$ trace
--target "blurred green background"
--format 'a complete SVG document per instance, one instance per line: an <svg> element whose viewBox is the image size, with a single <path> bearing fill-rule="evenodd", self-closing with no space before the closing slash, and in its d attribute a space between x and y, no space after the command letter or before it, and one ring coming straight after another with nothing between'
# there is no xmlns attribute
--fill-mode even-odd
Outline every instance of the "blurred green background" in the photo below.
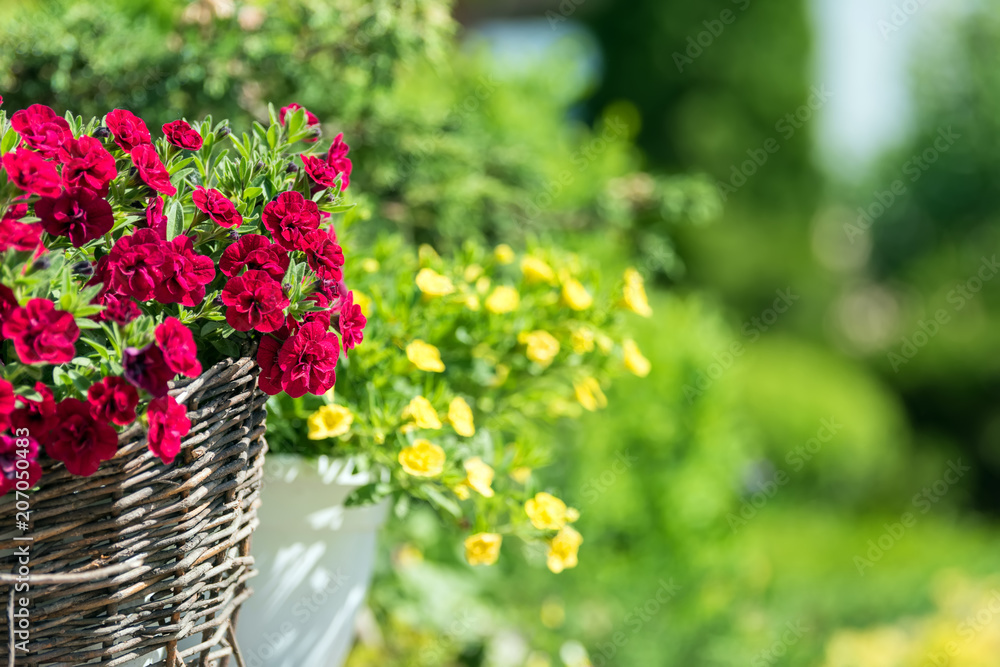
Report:
<svg viewBox="0 0 1000 667"><path fill-rule="evenodd" d="M300 102L350 138L355 166L352 186L371 213L371 234L392 230L445 251L472 237L491 243L540 238L598 257L611 271L638 265L649 278L655 318L633 322L653 374L619 382L608 394L609 408L553 431L559 464L537 472L581 511L581 565L556 577L544 569L544 553L508 549L496 568L473 570L464 564L452 533L432 513L419 511L388 529L378 575L351 666L794 665L832 667L1000 666L1000 283L996 256L1000 224L1000 9L988 3L842 0L634 0L628 3L597 0L362 0L6 2L0 25L0 93L8 110L39 102L87 115L127 106L155 125L183 115L229 117L235 126L266 114L266 103Z"/></svg>

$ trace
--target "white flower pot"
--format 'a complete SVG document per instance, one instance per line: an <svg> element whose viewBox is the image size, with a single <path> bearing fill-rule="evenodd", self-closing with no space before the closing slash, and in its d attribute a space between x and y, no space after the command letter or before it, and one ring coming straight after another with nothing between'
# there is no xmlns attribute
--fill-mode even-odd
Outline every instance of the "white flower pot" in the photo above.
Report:
<svg viewBox="0 0 1000 667"><path fill-rule="evenodd" d="M271 455L267 459L259 512L260 524L253 537L251 548L259 574L249 582L255 592L240 610L236 635L247 667L341 667L352 645L355 617L365 599L374 572L377 534L388 514L388 500L373 506L346 509L342 503L351 492L369 481L368 474L356 474L350 461L324 457L312 462L300 457Z"/></svg>

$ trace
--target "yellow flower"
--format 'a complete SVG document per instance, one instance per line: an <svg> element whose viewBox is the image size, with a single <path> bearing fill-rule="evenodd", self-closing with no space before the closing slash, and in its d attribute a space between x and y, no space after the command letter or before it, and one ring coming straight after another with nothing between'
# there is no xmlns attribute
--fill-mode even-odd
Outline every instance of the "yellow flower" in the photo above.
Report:
<svg viewBox="0 0 1000 667"><path fill-rule="evenodd" d="M362 260L361 265L362 270L368 273L374 273L379 270L380 266L379 262L373 258L366 258Z"/></svg>
<svg viewBox="0 0 1000 667"><path fill-rule="evenodd" d="M644 280L641 274L633 268L630 268L625 271L624 277L625 283L623 290L623 297L626 307L636 313L644 317L651 317L652 313L644 287Z"/></svg>
<svg viewBox="0 0 1000 667"><path fill-rule="evenodd" d="M525 510L533 526L540 530L558 530L564 527L567 521L567 506L561 499L544 492L536 493L534 498L528 500L525 504Z"/></svg>
<svg viewBox="0 0 1000 667"><path fill-rule="evenodd" d="M465 304L468 309L474 312L478 312L480 310L481 306L479 297L475 294L469 294L465 296Z"/></svg>
<svg viewBox="0 0 1000 667"><path fill-rule="evenodd" d="M483 274L483 268L477 264L472 264L467 267L464 272L463 277L465 281L470 283L474 281Z"/></svg>
<svg viewBox="0 0 1000 667"><path fill-rule="evenodd" d="M504 384L509 376L510 369L507 365L501 364L497 364L494 369L494 377L491 383L491 387L498 387Z"/></svg>
<svg viewBox="0 0 1000 667"><path fill-rule="evenodd" d="M425 439L418 439L412 445L401 450L398 456L399 462L406 473L418 477L435 477L443 472L445 460L445 453L441 447Z"/></svg>
<svg viewBox="0 0 1000 667"><path fill-rule="evenodd" d="M642 354L636 344L633 340L628 339L623 342L624 361L627 369L631 372L640 377L644 377L648 375L651 369L651 364Z"/></svg>
<svg viewBox="0 0 1000 667"><path fill-rule="evenodd" d="M555 274L551 267L543 261L535 257L529 255L524 257L521 262L521 266L522 272L526 280L530 283L534 283L543 282L551 284L555 282Z"/></svg>
<svg viewBox="0 0 1000 667"><path fill-rule="evenodd" d="M526 345L526 354L529 359L543 366L548 366L559 352L560 348L559 342L548 332L540 330L529 332L523 332L519 334L518 341L522 344Z"/></svg>
<svg viewBox="0 0 1000 667"><path fill-rule="evenodd" d="M494 476L494 470L479 457L475 457L466 461L464 465L467 475L467 477L464 483L485 497L489 498L494 496L494 492L491 486Z"/></svg>
<svg viewBox="0 0 1000 667"><path fill-rule="evenodd" d="M403 413L404 418L412 418L416 426L421 429L442 429L442 424L435 409L428 399L422 396L416 396L410 402Z"/></svg>
<svg viewBox="0 0 1000 667"><path fill-rule="evenodd" d="M416 277L416 284L422 293L429 296L442 296L450 294L454 292L455 288L450 278L442 275L430 268L423 268L418 273Z"/></svg>
<svg viewBox="0 0 1000 667"><path fill-rule="evenodd" d="M336 405L324 405L307 418L308 430L308 438L312 440L319 440L336 437L346 434L350 429L354 419L353 415L347 407Z"/></svg>
<svg viewBox="0 0 1000 667"><path fill-rule="evenodd" d="M353 299L355 304L359 306L366 317L370 317L372 310L372 299L363 293L357 290L353 290Z"/></svg>
<svg viewBox="0 0 1000 667"><path fill-rule="evenodd" d="M576 567L578 563L578 551L583 539L579 532L568 526L564 526L556 536L549 541L549 550L547 558L547 566L554 573L559 573L566 569Z"/></svg>
<svg viewBox="0 0 1000 667"><path fill-rule="evenodd" d="M462 397L455 397L449 405L448 416L448 420L452 425L456 433L465 437L472 437L476 432L473 418L473 414L469 405Z"/></svg>
<svg viewBox="0 0 1000 667"><path fill-rule="evenodd" d="M567 522L572 523L576 522L579 519L580 515L579 511L575 508L569 507L567 510Z"/></svg>
<svg viewBox="0 0 1000 667"><path fill-rule="evenodd" d="M607 400L601 389L600 385L596 379L592 377L588 377L574 383L575 395L580 404L587 410L592 412L607 406Z"/></svg>
<svg viewBox="0 0 1000 667"><path fill-rule="evenodd" d="M417 339L412 342L407 346L406 351L407 357L418 369L431 372L442 372L446 369L441 359L439 350L434 346Z"/></svg>
<svg viewBox="0 0 1000 667"><path fill-rule="evenodd" d="M520 484L525 484L530 477L532 472L531 468L524 466L522 466L511 470L511 477Z"/></svg>
<svg viewBox="0 0 1000 667"><path fill-rule="evenodd" d="M470 565L493 565L498 559L502 542L502 535L491 533L477 533L466 538L464 542L466 553L466 558Z"/></svg>
<svg viewBox="0 0 1000 667"><path fill-rule="evenodd" d="M485 302L485 306L488 311L497 314L502 314L509 313L517 309L519 305L519 294L516 289L508 286L500 286L495 288Z"/></svg>
<svg viewBox="0 0 1000 667"><path fill-rule="evenodd" d="M568 306L574 310L581 311L590 308L593 303L593 298L583 285L578 281L574 279L570 279L563 285L562 296L563 300Z"/></svg>
<svg viewBox="0 0 1000 667"><path fill-rule="evenodd" d="M475 286L476 291L480 294L485 294L489 290L491 283L490 279L486 276L482 276L476 281Z"/></svg>
<svg viewBox="0 0 1000 667"><path fill-rule="evenodd" d="M571 335L571 346L574 352L578 354L583 354L594 350L594 331L587 327L581 326L574 329Z"/></svg>
<svg viewBox="0 0 1000 667"><path fill-rule="evenodd" d="M458 498L462 500L467 500L471 495L471 493L468 485L463 481L457 485L452 489Z"/></svg>
<svg viewBox="0 0 1000 667"><path fill-rule="evenodd" d="M499 244L494 251L494 256L497 262L504 265L508 265L514 262L515 258L515 254L512 248L506 244Z"/></svg>
<svg viewBox="0 0 1000 667"><path fill-rule="evenodd" d="M421 266L433 262L440 261L440 257L433 247L428 244L421 244L418 249L418 254Z"/></svg>

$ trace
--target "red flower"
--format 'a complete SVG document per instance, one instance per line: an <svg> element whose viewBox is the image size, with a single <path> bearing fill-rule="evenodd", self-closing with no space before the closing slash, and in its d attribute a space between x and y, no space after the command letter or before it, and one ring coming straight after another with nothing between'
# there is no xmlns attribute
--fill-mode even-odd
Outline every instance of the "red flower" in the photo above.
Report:
<svg viewBox="0 0 1000 667"><path fill-rule="evenodd" d="M31 436L42 442L48 432L54 425L56 413L56 405L52 391L43 383L37 382L34 389L40 394L41 400L37 401L31 400L19 395L15 400L22 405L16 408L10 415L11 426L16 434L18 429L26 429Z"/></svg>
<svg viewBox="0 0 1000 667"><path fill-rule="evenodd" d="M157 342L163 353L165 362L169 369L177 373L193 378L199 376L202 371L202 366L197 357L197 348L191 331L176 318L168 317L164 322L156 327L155 336Z"/></svg>
<svg viewBox="0 0 1000 667"><path fill-rule="evenodd" d="M73 137L69 124L64 118L57 116L51 108L40 104L35 104L26 109L15 112L11 118L11 126L18 132L26 146L37 151L47 158L56 158L69 143L73 141Z"/></svg>
<svg viewBox="0 0 1000 667"><path fill-rule="evenodd" d="M335 187L337 176L341 176L340 190L345 190L349 185L350 175L352 168L351 160L345 157L337 158L332 164L316 156L300 155L306 172L314 182L323 188Z"/></svg>
<svg viewBox="0 0 1000 667"><path fill-rule="evenodd" d="M223 303L227 306L226 319L230 326L239 331L248 331L252 329L262 332L271 332L281 327L284 323L283 309L289 305L289 299L284 295L281 285L263 270L248 270L242 275L230 278L223 290L221 296Z"/></svg>
<svg viewBox="0 0 1000 667"><path fill-rule="evenodd" d="M172 396L167 396L150 401L148 412L149 425L148 440L149 449L166 464L172 463L181 450L181 439L190 432L191 422L187 416L185 407L177 402Z"/></svg>
<svg viewBox="0 0 1000 667"><path fill-rule="evenodd" d="M79 336L79 330L72 314L55 308L53 302L46 299L33 298L25 306L17 308L6 317L3 326L3 336L14 341L15 349L21 361L26 364L43 363L61 364L70 362L74 357L75 343Z"/></svg>
<svg viewBox="0 0 1000 667"><path fill-rule="evenodd" d="M6 430L10 425L10 417L15 408L15 396L12 384L6 380L0 379L0 430Z"/></svg>
<svg viewBox="0 0 1000 667"><path fill-rule="evenodd" d="M342 267L345 261L341 246L336 242L335 237L326 231L314 230L304 236L302 247L306 255L307 263L320 279L338 281L342 280Z"/></svg>
<svg viewBox="0 0 1000 667"><path fill-rule="evenodd" d="M88 401L91 407L91 414L95 419L123 426L132 423L136 418L135 410L139 400L138 391L121 376L104 377L102 381L91 386L88 391Z"/></svg>
<svg viewBox="0 0 1000 667"><path fill-rule="evenodd" d="M270 336L265 336L260 343L257 360L261 370L258 382L259 389L273 396L282 391L295 398L303 396L307 392L319 395L333 387L336 381L335 368L340 352L340 341L335 333L326 331L320 322L309 322L302 325L295 334L283 343Z"/></svg>
<svg viewBox="0 0 1000 667"><path fill-rule="evenodd" d="M134 147L131 153L132 160L138 170L140 178L151 188L159 193L172 196L177 193L176 187L170 182L170 176L154 147L150 144L141 144Z"/></svg>
<svg viewBox="0 0 1000 667"><path fill-rule="evenodd" d="M363 341L363 331L367 322L360 306L353 303L353 291L348 291L342 300L339 317L339 326L345 350L352 349Z"/></svg>
<svg viewBox="0 0 1000 667"><path fill-rule="evenodd" d="M251 270L262 270L278 281L282 280L289 266L289 256L279 245L271 243L266 237L256 234L248 234L239 238L237 242L230 246L223 252L219 263L220 271L230 277L238 275L244 268Z"/></svg>
<svg viewBox="0 0 1000 667"><path fill-rule="evenodd" d="M293 103L281 108L279 112L279 121L281 124L285 124L286 115L291 112L301 109L305 112L307 122L307 126L312 126L319 125L320 123L319 119L312 113L297 103Z"/></svg>
<svg viewBox="0 0 1000 667"><path fill-rule="evenodd" d="M302 238L309 231L318 229L320 222L318 207L314 201L306 199L302 194L296 191L287 191L279 194L276 199L265 205L262 214L262 222L271 234L275 242L285 249L290 251L300 249Z"/></svg>
<svg viewBox="0 0 1000 667"><path fill-rule="evenodd" d="M46 232L55 236L67 236L74 247L80 247L88 242L101 237L112 228L114 221L111 205L99 195L88 189L68 190L56 198L42 198L35 204L35 212Z"/></svg>
<svg viewBox="0 0 1000 667"><path fill-rule="evenodd" d="M144 121L127 110L116 109L107 114L106 124L113 134L115 141L125 153L130 153L137 146L151 144L151 135Z"/></svg>
<svg viewBox="0 0 1000 667"><path fill-rule="evenodd" d="M341 158L345 158L349 152L350 148L343 140L343 133L339 133L334 139L327 153L327 163L332 164L337 160Z"/></svg>
<svg viewBox="0 0 1000 667"><path fill-rule="evenodd" d="M160 269L164 262L167 249L166 244L162 242L156 232L150 229L141 229L129 236L123 236L115 244L108 256L107 268L111 281L111 286L106 281L104 285L122 294L144 302L151 299L158 283L161 279Z"/></svg>
<svg viewBox="0 0 1000 667"><path fill-rule="evenodd" d="M118 435L114 428L106 422L95 419L91 414L89 403L73 398L66 398L56 406L56 417L52 428L44 438L45 450L49 457L64 463L67 470L72 474L80 476L89 476L98 470L101 461L109 460L115 456L118 446Z"/></svg>
<svg viewBox="0 0 1000 667"><path fill-rule="evenodd" d="M0 436L0 497L16 488L18 481L25 482L27 486L22 485L22 491L34 487L42 476L42 467L37 461L39 446L37 440L32 436L17 438L11 435L5 434Z"/></svg>
<svg viewBox="0 0 1000 667"><path fill-rule="evenodd" d="M240 226L243 221L241 214L237 211L235 205L219 191L198 186L192 196L195 206L208 215L210 219L225 228L232 228Z"/></svg>
<svg viewBox="0 0 1000 667"><path fill-rule="evenodd" d="M107 291L99 297L99 303L106 308L98 315L98 319L110 320L124 326L139 317L142 313L135 301L126 296Z"/></svg>
<svg viewBox="0 0 1000 667"><path fill-rule="evenodd" d="M67 146L62 173L62 179L66 189L77 188L86 188L104 196L108 193L108 184L117 177L116 161L99 140L89 136L83 136L76 140L72 140Z"/></svg>
<svg viewBox="0 0 1000 667"><path fill-rule="evenodd" d="M167 235L167 217L163 214L164 204L163 197L158 196L149 198L149 203L146 210L146 219L148 228L154 230L163 241L166 241Z"/></svg>
<svg viewBox="0 0 1000 667"><path fill-rule="evenodd" d="M0 252L13 248L20 251L41 251L41 241L42 227L40 223L22 223L18 221L28 215L28 204L20 203L10 207L0 222Z"/></svg>
<svg viewBox="0 0 1000 667"><path fill-rule="evenodd" d="M175 120L162 126L162 129L168 141L173 145L179 148L194 151L199 150L203 144L203 139L200 134L196 131L185 120Z"/></svg>
<svg viewBox="0 0 1000 667"><path fill-rule="evenodd" d="M203 301L206 293L205 286L215 278L215 263L209 256L198 255L194 252L192 238L182 234L163 246L163 261L158 270L159 278L154 294L156 300L162 303L178 303L191 307L198 305Z"/></svg>
<svg viewBox="0 0 1000 667"><path fill-rule="evenodd" d="M151 343L140 350L135 348L127 348L123 353L122 363L124 370L124 378L135 386L146 391L156 398L164 397L169 389L168 383L173 379L176 373L167 366L162 350L156 345Z"/></svg>
<svg viewBox="0 0 1000 667"><path fill-rule="evenodd" d="M29 194L34 194L45 197L58 197L62 190L61 180L55 165L43 159L41 155L21 148L15 151L7 153L2 156L2 163L7 172L9 180L18 188Z"/></svg>

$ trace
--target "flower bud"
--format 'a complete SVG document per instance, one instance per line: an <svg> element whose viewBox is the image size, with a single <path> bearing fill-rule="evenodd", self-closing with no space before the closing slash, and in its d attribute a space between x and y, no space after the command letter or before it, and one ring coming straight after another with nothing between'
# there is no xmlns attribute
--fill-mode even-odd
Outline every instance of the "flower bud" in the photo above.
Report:
<svg viewBox="0 0 1000 667"><path fill-rule="evenodd" d="M282 284L282 289L283 293L286 297L289 296L291 289L291 285L287 283L283 283L285 284Z"/></svg>
<svg viewBox="0 0 1000 667"><path fill-rule="evenodd" d="M286 168L286 172L289 173L294 173L298 172L299 168L294 162L290 162L287 166Z"/></svg>
<svg viewBox="0 0 1000 667"><path fill-rule="evenodd" d="M231 129L227 126L224 126L218 130L217 135L219 139L225 138L227 136L231 133Z"/></svg>
<svg viewBox="0 0 1000 667"><path fill-rule="evenodd" d="M266 166L264 162L262 161L258 161L256 165L256 169L259 171L263 171L264 170Z"/></svg>
<svg viewBox="0 0 1000 667"><path fill-rule="evenodd" d="M220 307L224 306L224 303L222 299L221 294L213 299L213 305Z"/></svg>
<svg viewBox="0 0 1000 667"><path fill-rule="evenodd" d="M229 231L228 236L229 240L234 242L238 240L240 236L238 232L234 229Z"/></svg>
<svg viewBox="0 0 1000 667"><path fill-rule="evenodd" d="M92 135L94 138L103 139L110 138L111 134L110 130L104 126L100 126L94 131Z"/></svg>
<svg viewBox="0 0 1000 667"><path fill-rule="evenodd" d="M48 257L44 256L39 258L31 265L34 270L46 270L51 265L51 261Z"/></svg>
<svg viewBox="0 0 1000 667"><path fill-rule="evenodd" d="M94 273L94 266L88 261L82 261L75 264L71 267L74 275L85 277L91 277Z"/></svg>

